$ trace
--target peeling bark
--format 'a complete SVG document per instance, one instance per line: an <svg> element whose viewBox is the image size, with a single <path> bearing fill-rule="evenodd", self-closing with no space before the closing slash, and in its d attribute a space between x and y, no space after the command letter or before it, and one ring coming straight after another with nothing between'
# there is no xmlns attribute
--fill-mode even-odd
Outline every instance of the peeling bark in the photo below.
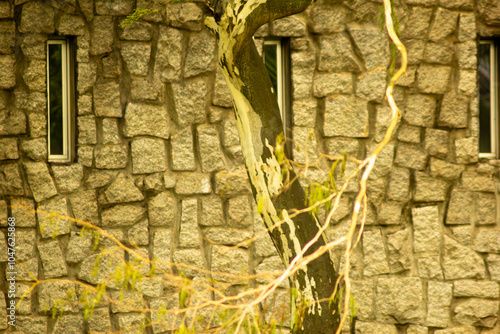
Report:
<svg viewBox="0 0 500 334"><path fill-rule="evenodd" d="M289 209L300 209L304 207L305 199L304 191L298 182L293 182L285 191L279 192L282 186L281 169L274 151L276 139L282 132L282 124L278 104L266 69L252 39L254 32L264 23L302 11L310 4L311 0L271 0L225 1L217 0L210 4L215 16L208 18L206 24L217 36L219 48L218 53L218 62L232 95L243 154L255 200L262 208L262 217L277 250L286 266L297 256L301 250L319 231L319 226L310 214L302 214L291 219L288 214ZM304 270L299 270L291 280L291 286L297 289L299 296L292 308L308 305L301 326L296 329L296 333L332 333L338 328L339 318L336 305L328 306L328 300L333 292L337 276L328 252L309 264ZM311 254L326 242L320 237L317 242L307 251L305 255ZM285 219L280 225L281 217ZM320 299L327 300L319 303Z"/></svg>

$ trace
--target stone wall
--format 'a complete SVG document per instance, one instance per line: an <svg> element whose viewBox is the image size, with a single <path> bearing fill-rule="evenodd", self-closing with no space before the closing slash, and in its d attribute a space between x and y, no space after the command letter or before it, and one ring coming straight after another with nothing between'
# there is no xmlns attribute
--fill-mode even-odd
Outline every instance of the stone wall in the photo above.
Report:
<svg viewBox="0 0 500 334"><path fill-rule="evenodd" d="M230 97L216 65L216 41L204 27L201 3L174 3L162 7L149 0L77 0L45 1L0 1L0 241L0 272L6 272L6 250L7 216L16 217L18 298L35 278L71 278L96 285L132 256L117 251L95 265L99 252L113 246L104 240L95 250L90 235L80 236L78 220L91 222L148 257L190 264L209 270L237 273L263 273L281 268L280 261L256 212L246 179ZM396 4L402 36L409 53L408 74L399 81L394 94L404 113L393 140L382 154L370 179L367 227L353 262L354 296L359 308L354 330L359 334L380 333L499 333L500 233L497 202L499 160L478 159L478 114L476 80L477 33L488 37L500 33L500 8L496 0L409 0ZM353 0L323 1L312 6L304 13L263 26L255 37L259 48L264 37L290 37L294 152L296 162L343 153L362 159L381 139L391 115L384 101L384 90L390 64L391 48L378 23L381 3ZM46 39L54 35L71 36L76 47L77 157L72 164L47 163L46 86ZM24 300L17 312L17 331L27 333L108 332L144 322L142 314L101 302L88 322L75 304L64 305L65 318L51 318L50 308L72 288L80 298L82 292L69 283L55 282L40 286ZM128 293L125 299L134 305L177 307L178 292L152 278L145 278L138 293ZM332 239L345 231L357 185L352 184L328 234ZM121 28L120 24L134 7L159 9L131 27ZM319 168L308 172L314 180L329 166L329 159L322 159ZM1 279L0 313L5 313L6 281ZM172 324L152 326L151 332L160 333L171 329ZM201 280L202 273L185 269L185 275ZM1 317L0 332L8 326ZM116 285L107 289L116 296ZM141 270L147 277L149 265Z"/></svg>

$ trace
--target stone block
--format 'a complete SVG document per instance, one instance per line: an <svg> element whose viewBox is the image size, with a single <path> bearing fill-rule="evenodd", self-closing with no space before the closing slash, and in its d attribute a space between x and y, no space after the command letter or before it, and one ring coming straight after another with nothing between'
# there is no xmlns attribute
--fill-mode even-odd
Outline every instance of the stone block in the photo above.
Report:
<svg viewBox="0 0 500 334"><path fill-rule="evenodd" d="M170 230L158 230L158 229L154 232L153 239L153 258L156 262L157 267L163 270L167 270L170 268L171 258L170 259L171 251L171 234Z"/></svg>
<svg viewBox="0 0 500 334"><path fill-rule="evenodd" d="M201 226L206 226L210 227L215 226L220 226L225 224L223 212L223 208L221 199L217 196L211 196L207 197L201 197L201 217L199 222Z"/></svg>
<svg viewBox="0 0 500 334"><path fill-rule="evenodd" d="M81 36L85 35L86 31L85 22L83 18L77 15L71 15L64 12L60 17L59 21L56 27L59 34L64 35Z"/></svg>
<svg viewBox="0 0 500 334"><path fill-rule="evenodd" d="M356 137L367 137L369 132L368 125L368 117L369 115L366 101L350 96L334 96L326 99L323 131L325 136L329 137L333 136Z"/></svg>
<svg viewBox="0 0 500 334"><path fill-rule="evenodd" d="M450 35L456 30L458 19L458 12L449 10L442 8L438 8L434 15L434 19L429 35L429 39L433 41L441 41Z"/></svg>
<svg viewBox="0 0 500 334"><path fill-rule="evenodd" d="M453 92L448 92L444 97L441 105L441 109L438 120L438 124L441 126L444 126L452 128L464 128L467 126L468 112L468 108L469 102L468 98L461 96Z"/></svg>
<svg viewBox="0 0 500 334"><path fill-rule="evenodd" d="M305 23L298 17L293 16L289 16L276 20L272 22L273 35L277 36L292 37L301 37L307 35L307 28Z"/></svg>
<svg viewBox="0 0 500 334"><path fill-rule="evenodd" d="M88 144L93 145L97 143L97 132L96 121L94 116L79 116L77 120L78 124L78 144L83 145Z"/></svg>
<svg viewBox="0 0 500 334"><path fill-rule="evenodd" d="M167 161L165 144L162 139L144 138L134 139L131 144L132 164L132 170L133 174L139 174L161 172L166 170Z"/></svg>
<svg viewBox="0 0 500 334"><path fill-rule="evenodd" d="M430 8L420 7L416 6L411 9L408 17L403 29L402 30L402 34L404 38L411 38L424 39L427 35L430 23L433 10Z"/></svg>
<svg viewBox="0 0 500 334"><path fill-rule="evenodd" d="M167 192L163 192L150 199L148 203L148 207L149 221L151 226L172 226L175 217L177 212L177 202L174 196Z"/></svg>
<svg viewBox="0 0 500 334"><path fill-rule="evenodd" d="M412 168L418 170L424 170L427 162L427 153L418 145L401 142L398 145L396 152L396 156L394 162L399 165L403 167Z"/></svg>
<svg viewBox="0 0 500 334"><path fill-rule="evenodd" d="M329 155L329 159L335 159L341 156L345 153L349 156L353 157L357 157L360 147L360 141L356 139L350 138L337 137L335 138L329 138L325 140L325 146L326 154Z"/></svg>
<svg viewBox="0 0 500 334"><path fill-rule="evenodd" d="M227 206L227 221L230 226L241 227L251 227L253 224L252 211L251 202L247 196L239 196L234 198L229 199Z"/></svg>
<svg viewBox="0 0 500 334"><path fill-rule="evenodd" d="M389 45L387 36L378 29L373 28L369 28L365 26L361 27L349 27L349 31L364 60L365 66L367 70L371 70L377 67L387 67L387 59L389 59ZM385 87L385 69L384 72L384 85Z"/></svg>
<svg viewBox="0 0 500 334"><path fill-rule="evenodd" d="M441 226L439 220L439 211L437 206L428 206L426 207L412 208L412 218L414 230L414 248L415 252L431 252L438 253L440 249L441 237Z"/></svg>
<svg viewBox="0 0 500 334"><path fill-rule="evenodd" d="M139 292L135 291L125 290L119 291L111 291L109 295L111 300L115 301L111 304L111 309L112 313L125 313L133 311L139 309L143 308L143 300L142 296Z"/></svg>
<svg viewBox="0 0 500 334"><path fill-rule="evenodd" d="M16 218L16 227L35 227L36 225L34 202L32 199L23 198L19 197L11 197L10 207L11 211L11 215ZM7 209L3 210L0 210L6 214L1 216L4 217L5 215L4 223L0 223L0 226L5 226L3 225L7 220Z"/></svg>
<svg viewBox="0 0 500 334"><path fill-rule="evenodd" d="M220 142L218 133L214 125L200 125L197 127L198 143L200 151L202 170L204 172L211 172L219 170L225 167L224 157L220 149Z"/></svg>
<svg viewBox="0 0 500 334"><path fill-rule="evenodd" d="M104 333L111 331L111 324L110 319L109 312L108 308L95 308L92 316L87 320L88 324L89 330L93 332Z"/></svg>
<svg viewBox="0 0 500 334"><path fill-rule="evenodd" d="M462 245L453 239L445 235L444 236L444 245L443 266L445 278L447 280L470 278L484 278L485 274L485 267L484 260L475 252L469 248Z"/></svg>
<svg viewBox="0 0 500 334"><path fill-rule="evenodd" d="M356 321L356 334L368 334L372 333L387 334L397 334L398 332L397 328L395 325L383 323L373 322L360 321Z"/></svg>
<svg viewBox="0 0 500 334"><path fill-rule="evenodd" d="M424 52L426 44L426 40L412 39L407 39L406 42L407 53L408 59L408 64L411 65L416 65L420 64L423 60L424 56Z"/></svg>
<svg viewBox="0 0 500 334"><path fill-rule="evenodd" d="M15 73L16 65L16 58L12 55L0 55L0 89L8 89L13 88L16 84L16 77Z"/></svg>
<svg viewBox="0 0 500 334"><path fill-rule="evenodd" d="M45 116L46 115L34 114L33 113L28 116L29 127L30 129L30 137L39 137L47 135L47 122ZM17 114L17 116L20 116L18 121L22 121L17 123L18 130L25 132L26 128L25 120L26 116L22 112ZM8 122L9 118L2 120L4 122ZM0 127L0 132L2 132L2 127ZM10 120L11 125L13 120Z"/></svg>
<svg viewBox="0 0 500 334"><path fill-rule="evenodd" d="M455 150L457 162L463 164L474 163L478 161L478 153L479 155L478 149L479 145L478 144L478 137L468 137L470 138L455 139Z"/></svg>
<svg viewBox="0 0 500 334"><path fill-rule="evenodd" d="M475 92L476 92L477 78L477 71L473 70L460 69L459 74L459 86L458 86L460 93L462 93L468 96L474 96Z"/></svg>
<svg viewBox="0 0 500 334"><path fill-rule="evenodd" d="M464 165L458 165L447 162L448 161L438 159L431 157L430 162L430 172L433 177L442 178L452 180L459 178L461 174L464 169Z"/></svg>
<svg viewBox="0 0 500 334"><path fill-rule="evenodd" d="M207 241L211 243L223 245L230 246L248 247L254 234L250 231L229 227L211 227L203 230L203 236Z"/></svg>
<svg viewBox="0 0 500 334"><path fill-rule="evenodd" d="M463 171L462 176L461 185L463 189L471 191L491 192L495 192L495 179L491 176L477 173L473 171Z"/></svg>
<svg viewBox="0 0 500 334"><path fill-rule="evenodd" d="M14 162L0 165L0 193L4 195L24 195L25 191L24 190L23 180L21 176L18 164ZM56 189L52 182L51 186L47 181L47 185L34 185L37 190L37 195L40 195L42 198L46 196L52 196L52 192ZM31 167L32 171L32 182L38 182L37 178L39 171L41 167L35 166ZM41 174L45 176L45 172ZM42 181L46 180L44 178Z"/></svg>
<svg viewBox="0 0 500 334"><path fill-rule="evenodd" d="M301 164L314 164L318 157L318 144L316 138L315 132L313 128L295 127L294 132L293 151L294 161Z"/></svg>
<svg viewBox="0 0 500 334"><path fill-rule="evenodd" d="M381 231L378 229L373 231L365 231L363 234L363 250L365 262L364 275L371 276L389 273L389 268L382 238Z"/></svg>
<svg viewBox="0 0 500 334"><path fill-rule="evenodd" d="M90 48L89 50L91 55L97 55L111 52L113 49L113 42L114 34L113 30L114 26L112 16L94 16L90 29L91 38L90 39Z"/></svg>
<svg viewBox="0 0 500 334"><path fill-rule="evenodd" d="M408 201L409 197L410 173L408 169L404 168L394 167L391 171L390 176L389 187L388 185L387 195L390 199L403 202Z"/></svg>
<svg viewBox="0 0 500 334"><path fill-rule="evenodd" d="M425 279L442 280L444 278L442 270L440 263L440 260L438 256L434 257L430 257L418 258L417 261L418 277Z"/></svg>
<svg viewBox="0 0 500 334"><path fill-rule="evenodd" d="M38 205L37 212L38 224L42 238L54 237L60 235L68 234L70 231L71 216L70 218L67 205L67 199L63 197L58 197Z"/></svg>
<svg viewBox="0 0 500 334"><path fill-rule="evenodd" d="M178 241L179 247L183 248L198 247L200 243L198 223L198 203L197 199L190 198L192 199L186 199L181 201L181 220L179 236Z"/></svg>
<svg viewBox="0 0 500 334"><path fill-rule="evenodd" d="M185 29L195 31L200 31L203 26L203 11L194 3L171 3L167 5L166 14L167 24L173 27Z"/></svg>
<svg viewBox="0 0 500 334"><path fill-rule="evenodd" d="M14 4L8 1L2 1L0 4L0 18L12 18L14 15Z"/></svg>
<svg viewBox="0 0 500 334"><path fill-rule="evenodd" d="M69 263L77 263L88 257L91 253L90 248L93 243L92 237L90 233L83 234L75 232L71 232L71 236L70 237L65 259Z"/></svg>
<svg viewBox="0 0 500 334"><path fill-rule="evenodd" d="M96 81L97 68L97 64L94 62L81 62L77 64L77 71L78 75L77 80L77 90L79 94L84 94L88 92L94 85ZM90 104L90 110L92 107Z"/></svg>
<svg viewBox="0 0 500 334"><path fill-rule="evenodd" d="M58 317L55 323L53 334L63 334L72 332L76 333L82 329L84 321L83 316L79 315L67 315L60 317Z"/></svg>
<svg viewBox="0 0 500 334"><path fill-rule="evenodd" d="M355 54L351 43L347 36L343 33L333 34L335 35L323 36L319 38L320 51L318 68L321 70L343 71L352 72L361 72L362 66Z"/></svg>
<svg viewBox="0 0 500 334"><path fill-rule="evenodd" d="M124 42L121 46L121 54L124 61L131 75L146 76L148 72L148 67L150 59L151 53L151 44L144 42Z"/></svg>
<svg viewBox="0 0 500 334"><path fill-rule="evenodd" d="M434 129L430 128L426 128L425 133L425 148L429 154L429 155L443 158L447 158L446 157L449 151L449 132L444 130Z"/></svg>
<svg viewBox="0 0 500 334"><path fill-rule="evenodd" d="M180 80L181 68L181 60L183 48L182 38L182 32L179 30L161 26L159 34L156 59L155 72L159 77L162 82L171 82Z"/></svg>
<svg viewBox="0 0 500 334"><path fill-rule="evenodd" d="M66 266L64 258L57 239L47 242L38 244L37 247L41 258L43 271L45 278L54 278L59 277L66 276L68 272Z"/></svg>
<svg viewBox="0 0 500 334"><path fill-rule="evenodd" d="M105 190L103 194L104 203L117 203L126 202L143 201L144 197L139 189L135 185L133 180L128 176L123 173L119 173L118 175L111 185Z"/></svg>
<svg viewBox="0 0 500 334"><path fill-rule="evenodd" d="M476 223L479 225L493 225L497 223L497 209L496 211L497 203L495 194L483 193L477 193L477 201L478 219Z"/></svg>
<svg viewBox="0 0 500 334"><path fill-rule="evenodd" d="M451 72L451 66L434 65L430 65L424 64L420 66L418 72L417 86L420 91L424 93L437 94L441 94L445 93L448 89L448 85L450 80Z"/></svg>
<svg viewBox="0 0 500 334"><path fill-rule="evenodd" d="M471 225L459 225L461 226L456 226L451 228L454 238L460 243L464 245L469 246L471 245L472 235L472 230Z"/></svg>
<svg viewBox="0 0 500 334"><path fill-rule="evenodd" d="M18 142L17 138L7 137L9 138L1 138L0 141L0 160L19 159Z"/></svg>
<svg viewBox="0 0 500 334"><path fill-rule="evenodd" d="M171 137L171 146L172 170L196 170L194 151L193 135L191 127L187 127Z"/></svg>
<svg viewBox="0 0 500 334"><path fill-rule="evenodd" d="M95 0L95 8L98 15L127 15L132 13L134 4L131 0Z"/></svg>
<svg viewBox="0 0 500 334"><path fill-rule="evenodd" d="M41 60L31 59L33 60L29 60L27 65L23 71L23 78L30 91L37 91L46 92L46 62Z"/></svg>
<svg viewBox="0 0 500 334"><path fill-rule="evenodd" d="M175 188L177 194L182 194L186 195L191 194L206 194L212 192L212 188L210 178L210 174L194 173L182 173L176 175L177 180Z"/></svg>
<svg viewBox="0 0 500 334"><path fill-rule="evenodd" d="M425 324L430 327L442 327L440 328L448 327L450 322L450 309L452 297L452 284L448 283L436 282L429 281L427 289L428 299L427 315L426 319Z"/></svg>
<svg viewBox="0 0 500 334"><path fill-rule="evenodd" d="M340 73L330 72L317 72L314 77L313 86L313 95L319 98L334 94L341 94L339 93L349 94L353 92L353 78L351 73L344 72Z"/></svg>
<svg viewBox="0 0 500 334"><path fill-rule="evenodd" d="M185 62L184 76L187 77L195 76L202 73L215 70L215 48L216 44L215 37L207 29L203 29L201 32L191 33L186 55Z"/></svg>
<svg viewBox="0 0 500 334"><path fill-rule="evenodd" d="M136 77L132 79L131 90L131 101L158 101L163 103L165 94L164 91L165 88L162 82L157 79L152 79L146 78Z"/></svg>
<svg viewBox="0 0 500 334"><path fill-rule="evenodd" d="M97 200L95 190L85 190L72 194L69 198L72 208L74 216L76 219L97 225L99 225L98 211Z"/></svg>
<svg viewBox="0 0 500 334"><path fill-rule="evenodd" d="M499 298L500 294L499 286L497 282L489 281L482 281L482 282L470 280L461 280L453 282L453 297L466 297L489 298Z"/></svg>
<svg viewBox="0 0 500 334"><path fill-rule="evenodd" d="M231 94L226 82L221 72L220 68L217 68L214 86L213 104L217 106L227 107L229 108L233 106Z"/></svg>
<svg viewBox="0 0 500 334"><path fill-rule="evenodd" d="M217 277L222 281L226 281L229 279L224 275L219 275L222 277L219 277L218 273L227 273L231 274L236 275L246 274L248 270L248 255L246 251L242 249L238 248L228 247L213 245L211 255L211 265L212 275Z"/></svg>
<svg viewBox="0 0 500 334"><path fill-rule="evenodd" d="M428 176L426 173L420 172L416 172L416 187L414 195L414 200L417 202L422 202L445 201L446 197L449 186L448 182Z"/></svg>
<svg viewBox="0 0 500 334"><path fill-rule="evenodd" d="M391 234L387 234L387 246L389 253L389 264L391 273L395 273L411 269L412 263L412 257L411 238L408 230L405 229Z"/></svg>
<svg viewBox="0 0 500 334"><path fill-rule="evenodd" d="M476 30L476 22L475 15L472 14L474 13L460 13L459 16L459 20L458 39L461 43L462 42L470 40L475 40L477 35Z"/></svg>
<svg viewBox="0 0 500 334"><path fill-rule="evenodd" d="M47 332L48 322L49 318L44 316L20 316L16 318L16 329L18 332L25 333L39 334L43 334Z"/></svg>
<svg viewBox="0 0 500 334"><path fill-rule="evenodd" d="M46 164L43 162L28 162L28 161L24 163L24 169L32 192L36 202L40 202L57 194L57 191Z"/></svg>
<svg viewBox="0 0 500 334"><path fill-rule="evenodd" d="M431 96L419 94L414 94L407 97L403 119L407 122L412 125L428 127L432 127L434 124L436 105L436 99Z"/></svg>
<svg viewBox="0 0 500 334"><path fill-rule="evenodd" d="M204 276L203 270L207 270L205 268L204 257L200 249L184 249L182 250L176 250L173 256L173 260L176 264L177 270L179 273L183 273L187 277Z"/></svg>
<svg viewBox="0 0 500 334"><path fill-rule="evenodd" d="M499 302L497 301L472 298L464 301L456 307L454 311L455 315L455 319L461 324L465 325L469 325L485 327L493 327L496 323L498 319L498 314Z"/></svg>
<svg viewBox="0 0 500 334"><path fill-rule="evenodd" d="M451 194L450 202L449 202L447 215L446 224L450 225L465 224L472 224L474 211L470 209L474 206L474 199L471 193L458 190L454 189Z"/></svg>
<svg viewBox="0 0 500 334"><path fill-rule="evenodd" d="M486 255L486 261L488 268L488 270L491 276L491 279L496 281L500 281L500 255L491 253Z"/></svg>
<svg viewBox="0 0 500 334"><path fill-rule="evenodd" d="M304 68L294 63L294 59L299 57L293 57L299 53L293 53L292 56L292 85L292 94L295 99L299 99L310 98L312 93L313 78L314 68Z"/></svg>
<svg viewBox="0 0 500 334"><path fill-rule="evenodd" d="M124 40L134 40L147 41L151 40L152 36L152 27L150 23L141 21L137 21L133 25L121 28L123 29L120 34L120 38Z"/></svg>
<svg viewBox="0 0 500 334"><path fill-rule="evenodd" d="M42 33L49 34L54 33L55 28L54 23L54 12L52 7L35 2L29 2L22 6L21 18L21 22L19 27L19 31L23 33Z"/></svg>
<svg viewBox="0 0 500 334"><path fill-rule="evenodd" d="M132 226L142 218L144 217L145 213L145 209L140 206L128 204L119 204L107 209L102 209L102 226L107 228Z"/></svg>
<svg viewBox="0 0 500 334"><path fill-rule="evenodd" d="M376 68L358 77L358 81L356 87L356 96L371 101L382 102L385 95L386 83L387 72L386 68Z"/></svg>
<svg viewBox="0 0 500 334"><path fill-rule="evenodd" d="M95 148L95 164L96 168L101 169L119 169L124 168L127 164L128 150L126 145L100 145Z"/></svg>
<svg viewBox="0 0 500 334"><path fill-rule="evenodd" d="M393 201L389 201L382 203L378 210L378 223L384 225L396 225L401 223L402 210L404 203Z"/></svg>
<svg viewBox="0 0 500 334"><path fill-rule="evenodd" d="M59 192L71 192L75 191L80 187L83 176L83 166L79 164L73 164L69 165L53 165L52 170Z"/></svg>
<svg viewBox="0 0 500 334"><path fill-rule="evenodd" d="M311 22L311 26L310 28L312 32L320 34L329 34L341 32L345 30L345 25L347 22L348 16L348 12L343 7L339 6L330 6L319 5L311 7L311 12L310 16L315 18Z"/></svg>
<svg viewBox="0 0 500 334"><path fill-rule="evenodd" d="M168 139L170 135L170 118L168 114L166 106L156 106L143 104L129 103L126 109L125 114L124 135L127 137L132 137L140 135L148 135Z"/></svg>
<svg viewBox="0 0 500 334"><path fill-rule="evenodd" d="M189 80L182 84L172 84L172 87L174 95L173 97L175 105L178 121L180 126L183 127L190 125L193 123L202 123L206 120L205 111L205 107L207 88L205 83L202 78L195 78L197 79Z"/></svg>
<svg viewBox="0 0 500 334"><path fill-rule="evenodd" d="M467 41L462 43L457 43L458 62L459 66L463 69L473 69L477 68L477 48L476 41Z"/></svg>
<svg viewBox="0 0 500 334"><path fill-rule="evenodd" d="M101 69L103 78L117 78L121 75L122 71L122 65L120 56L116 54L112 53L101 58L102 65ZM127 57L132 57L135 55L131 52L130 54L127 54ZM125 58L125 55L121 56Z"/></svg>
<svg viewBox="0 0 500 334"><path fill-rule="evenodd" d="M476 237L474 248L476 251L481 252L496 253L500 253L500 231L492 230L481 230Z"/></svg>
<svg viewBox="0 0 500 334"><path fill-rule="evenodd" d="M124 257L124 253L119 251L115 251L111 254L98 254L86 257L82 262L78 276L79 279L92 284L98 284L100 283L105 284L110 288L116 287L114 280L115 272L118 270L123 272L125 264Z"/></svg>
<svg viewBox="0 0 500 334"><path fill-rule="evenodd" d="M116 118L106 118L102 119L102 142L104 145L113 144L120 144L121 140L118 127L118 123Z"/></svg>
<svg viewBox="0 0 500 334"><path fill-rule="evenodd" d="M399 126L397 133L397 139L400 141L404 142L415 143L417 144L421 142L421 128L416 126L412 126L404 123Z"/></svg>
<svg viewBox="0 0 500 334"><path fill-rule="evenodd" d="M421 280L418 278L379 278L377 281L377 293L376 297L377 309L377 319L390 323L410 323L417 324L422 322L424 316L423 299L423 289Z"/></svg>
<svg viewBox="0 0 500 334"><path fill-rule="evenodd" d="M36 257L35 248L36 235L34 229L16 229L16 249L15 247L16 253L16 261L22 261L31 259Z"/></svg>
<svg viewBox="0 0 500 334"><path fill-rule="evenodd" d="M122 110L120 102L120 91L119 84L114 82L109 82L103 83L96 84L93 90L93 95L94 107L95 115L99 117L122 117Z"/></svg>
<svg viewBox="0 0 500 334"><path fill-rule="evenodd" d="M76 285L71 283L55 281L50 281L40 285L38 289L38 311L43 312L52 313L52 308L57 305L61 308L66 312L74 312L78 310L77 302ZM68 298L69 294L72 298ZM72 293L70 295L69 291ZM59 301L63 301L62 303Z"/></svg>
<svg viewBox="0 0 500 334"><path fill-rule="evenodd" d="M441 44L429 42L425 47L424 56L425 63L446 65L450 65L453 59L454 55L453 45Z"/></svg>

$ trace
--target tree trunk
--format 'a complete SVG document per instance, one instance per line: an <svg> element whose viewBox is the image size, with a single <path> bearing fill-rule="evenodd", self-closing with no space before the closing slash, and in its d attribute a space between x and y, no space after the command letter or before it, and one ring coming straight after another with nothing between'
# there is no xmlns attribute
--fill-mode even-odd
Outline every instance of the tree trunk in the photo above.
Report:
<svg viewBox="0 0 500 334"><path fill-rule="evenodd" d="M302 11L310 4L311 0L271 0L225 1L217 0L215 6L214 18L208 18L206 24L215 34L218 40L218 61L232 95L243 154L254 196L266 226L277 250L286 266L294 259L301 250L319 231L319 226L314 217L307 213L290 219L288 213L292 209L302 209L305 204L305 193L298 182L293 182L285 191L281 191L283 184L280 165L274 151L277 137L284 132L276 97L272 90L272 85L265 67L252 39L254 32L264 23ZM339 313L335 302L329 307L328 299L333 292L337 277L329 253L325 252L322 256L308 264L306 268L297 272L291 279L291 287L295 287L299 295L292 303L292 320L296 309L308 305L300 324L294 328L296 333L332 333L337 329L339 322ZM326 242L320 237L317 242L307 251L305 255L312 253ZM280 224L283 217L285 222Z"/></svg>

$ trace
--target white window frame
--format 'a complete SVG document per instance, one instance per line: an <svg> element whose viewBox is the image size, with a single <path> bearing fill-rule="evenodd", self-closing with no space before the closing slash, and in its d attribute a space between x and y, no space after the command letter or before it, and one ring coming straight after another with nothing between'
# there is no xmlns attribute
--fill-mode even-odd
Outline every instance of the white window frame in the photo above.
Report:
<svg viewBox="0 0 500 334"><path fill-rule="evenodd" d="M284 88L283 65L283 61L282 44L281 40L265 40L263 45L275 45L277 50L276 54L277 60L277 93L278 103L282 120L285 119L284 116L285 109L284 104ZM265 54L263 51L264 59L265 63Z"/></svg>
<svg viewBox="0 0 500 334"><path fill-rule="evenodd" d="M46 63L47 89L47 138L48 160L52 162L70 162L73 160L74 152L74 132L72 118L73 120L74 93L72 86L73 77L71 71L73 67L71 50L69 41L66 39L49 39L47 42L47 48L46 53L47 59ZM51 122L50 117L50 89L49 78L50 72L49 65L49 45L62 45L62 102L63 139L63 154L52 154L51 149L50 126Z"/></svg>
<svg viewBox="0 0 500 334"><path fill-rule="evenodd" d="M490 142L491 140L491 152L479 153L480 158L499 158L498 131L498 114L499 110L498 83L498 46L495 40L480 40L480 44L486 44L490 45L490 123L491 127L490 131L491 135ZM481 133L478 134L481 136ZM479 88L478 93L479 95Z"/></svg>

